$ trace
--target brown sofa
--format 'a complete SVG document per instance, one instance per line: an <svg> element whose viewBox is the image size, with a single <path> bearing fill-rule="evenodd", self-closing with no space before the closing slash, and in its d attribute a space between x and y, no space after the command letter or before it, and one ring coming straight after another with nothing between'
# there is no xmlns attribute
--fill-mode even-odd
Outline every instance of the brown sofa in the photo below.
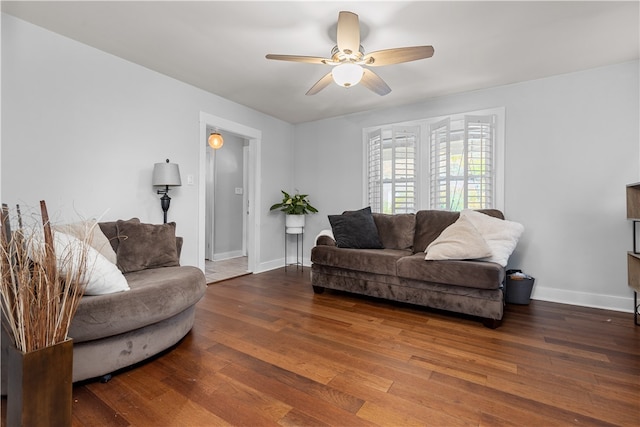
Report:
<svg viewBox="0 0 640 427"><path fill-rule="evenodd" d="M339 290L481 317L485 326L493 328L499 326L503 317L505 270L499 263L476 260L425 260L425 250L445 229L455 223L461 215L457 212L423 210L413 214L400 214L394 215L372 214L382 248L349 248L350 244L336 245L336 237L329 233L319 235L311 252L311 282L315 293L322 293L325 288ZM504 220L503 212L496 210L480 210L484 214ZM342 225L329 216L334 232Z"/></svg>
<svg viewBox="0 0 640 427"><path fill-rule="evenodd" d="M118 266L123 272L130 290L100 295L86 295L82 298L69 330L69 335L73 340L73 382L98 377L108 378L114 372L142 361L176 344L190 331L194 323L195 305L202 297L206 289L206 281L203 272L194 266L179 266L179 256L183 239L175 236L175 224L171 235L170 227L142 224L134 220L98 223L116 253ZM2 350L2 394L6 394L6 353L9 340L3 329ZM119 233L119 229L127 229L128 236ZM119 246L123 239L131 239L125 245ZM166 235L159 235L156 230L160 230Z"/></svg>

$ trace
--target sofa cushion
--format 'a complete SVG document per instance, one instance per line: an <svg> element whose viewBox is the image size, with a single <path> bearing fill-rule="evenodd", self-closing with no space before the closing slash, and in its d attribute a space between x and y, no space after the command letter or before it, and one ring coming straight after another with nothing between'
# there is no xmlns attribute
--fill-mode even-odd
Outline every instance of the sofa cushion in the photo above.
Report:
<svg viewBox="0 0 640 427"><path fill-rule="evenodd" d="M416 219L413 250L414 253L424 252L428 245L434 241L440 234L445 229L456 221L461 213L456 212L437 210L421 210L416 213ZM494 209L484 209L476 211L498 218L504 219L502 212Z"/></svg>
<svg viewBox="0 0 640 427"><path fill-rule="evenodd" d="M398 260L397 265L397 272L399 277L436 283L466 287L484 289L497 289L502 284L505 275L504 268L498 264L491 262L464 260L447 260L425 261L423 253L418 253L411 256L404 257Z"/></svg>
<svg viewBox="0 0 640 427"><path fill-rule="evenodd" d="M427 246L425 260L441 260L454 259L458 260L487 258L491 256L492 252L484 238L476 228L464 214L461 214L457 221L448 227L431 243ZM479 214L485 216L487 215Z"/></svg>
<svg viewBox="0 0 640 427"><path fill-rule="evenodd" d="M117 253L117 265L124 273L137 271L149 268L179 266L179 261L176 245L175 222L164 224L153 224L137 223L129 221L117 221L117 227L119 243Z"/></svg>
<svg viewBox="0 0 640 427"><path fill-rule="evenodd" d="M413 245L415 230L415 214L389 214L373 213L372 215L378 231L379 237L383 247L389 249L397 249L408 250L412 249Z"/></svg>
<svg viewBox="0 0 640 427"><path fill-rule="evenodd" d="M387 275L397 275L396 265L397 261L404 256L411 255L411 251L388 249L358 249L340 248L333 246L323 246L312 247L311 256L312 263L358 271L364 271L372 273Z"/></svg>
<svg viewBox="0 0 640 427"><path fill-rule="evenodd" d="M197 302L203 295L206 289L206 283L202 270L191 266L182 266L142 270L125 275L131 289L127 292L95 296L83 296L69 329L69 336L74 339L74 344L107 337L134 330L169 318L183 311Z"/></svg>
<svg viewBox="0 0 640 427"><path fill-rule="evenodd" d="M441 232L456 221L459 217L459 213L455 212L436 210L421 210L416 213L416 220L413 249L414 253L424 252L430 243L434 241L439 236Z"/></svg>
<svg viewBox="0 0 640 427"><path fill-rule="evenodd" d="M329 215L328 217L337 246L341 248L374 249L379 249L383 248L376 226L369 207L357 211L346 212L341 215Z"/></svg>

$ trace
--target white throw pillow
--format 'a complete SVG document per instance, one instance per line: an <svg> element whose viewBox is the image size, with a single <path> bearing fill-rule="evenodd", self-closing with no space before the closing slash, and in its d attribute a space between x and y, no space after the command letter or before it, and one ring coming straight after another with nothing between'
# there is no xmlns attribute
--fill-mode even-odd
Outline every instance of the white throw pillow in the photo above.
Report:
<svg viewBox="0 0 640 427"><path fill-rule="evenodd" d="M67 275L69 268L73 272L79 263L83 248L84 246L87 250L86 257L86 267L88 271L85 277L86 286L85 291L85 295L101 295L124 291L128 291L130 289L125 277L117 267L92 247L87 245L82 241L68 234L58 232L54 232L54 248L58 267L61 271L61 275Z"/></svg>
<svg viewBox="0 0 640 427"><path fill-rule="evenodd" d="M53 230L73 236L82 241L86 241L108 260L114 264L117 262L117 256L108 239L102 231L96 220L88 220L79 222L52 226Z"/></svg>
<svg viewBox="0 0 640 427"><path fill-rule="evenodd" d="M491 250L492 254L490 258L485 260L495 262L505 267L511 254L515 249L519 239L524 231L523 225L519 223L511 221L499 219L473 210L462 210L461 217L467 218L475 227L482 236Z"/></svg>
<svg viewBox="0 0 640 427"><path fill-rule="evenodd" d="M457 260L486 258L491 256L492 252L483 237L472 223L465 216L460 216L458 220L443 231L425 250L426 253L425 260L445 260L450 259Z"/></svg>

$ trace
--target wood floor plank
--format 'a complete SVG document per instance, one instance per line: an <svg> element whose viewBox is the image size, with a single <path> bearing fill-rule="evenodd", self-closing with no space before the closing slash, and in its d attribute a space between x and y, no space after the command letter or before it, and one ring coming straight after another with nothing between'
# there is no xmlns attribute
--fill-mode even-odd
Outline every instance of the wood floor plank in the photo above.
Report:
<svg viewBox="0 0 640 427"><path fill-rule="evenodd" d="M354 414L337 406L327 404L326 400L300 391L297 387L293 387L269 376L265 376L260 373L234 365L231 365L223 370L223 373L248 386L264 393L269 393L284 402L294 407L299 411L313 418L330 424L340 420L346 425L361 426L374 425L359 418Z"/></svg>
<svg viewBox="0 0 640 427"><path fill-rule="evenodd" d="M450 426L640 426L640 328L633 325L633 314L536 301L528 305L506 305L503 326L494 330L485 328L477 318L328 290L320 296L312 292L308 267L301 272L281 269L240 277L208 287L202 300L196 305L196 321L190 333L171 349L143 363L119 372L107 383L88 381L74 385L73 426L393 426L425 425ZM2 399L3 427L7 399Z"/></svg>
<svg viewBox="0 0 640 427"><path fill-rule="evenodd" d="M223 333L216 333L212 336L219 342L242 353L248 354L282 368L287 369L300 375L314 380L324 384L328 382L336 375L336 371L330 362L318 358L311 354L304 354L305 358L300 358L300 353L293 348L283 351L265 346L257 345L251 341L247 341L227 335Z"/></svg>
<svg viewBox="0 0 640 427"><path fill-rule="evenodd" d="M234 358L236 364L252 371L259 372L261 376L267 377L277 381L285 386L290 387L298 391L320 399L349 412L354 413L362 406L363 402L362 400L350 394L342 392L326 385L301 376L291 371L286 370L258 359L250 355L240 353L233 349L220 345L215 348L215 352L223 352L230 355Z"/></svg>
<svg viewBox="0 0 640 427"><path fill-rule="evenodd" d="M477 423L471 423L467 422L461 418L450 415L444 412L430 411L426 407L420 408L420 414L416 414L410 410L400 410L407 405L397 406L389 406L389 400L387 400L385 405L381 405L367 401L358 413L358 416L380 425L415 427L421 427L431 423L438 426L450 426L448 427L477 425Z"/></svg>
<svg viewBox="0 0 640 427"><path fill-rule="evenodd" d="M126 418L116 412L106 403L98 397L87 387L76 387L73 394L72 421L72 426L101 426L105 425L118 426L129 426L130 424Z"/></svg>
<svg viewBox="0 0 640 427"><path fill-rule="evenodd" d="M491 407L494 403L482 406L483 411L508 420L513 418L512 409L528 412L527 418L531 421L527 421L522 425L568 425L573 424L594 426L611 424L600 419L581 415L560 406L552 405L536 400L535 396L522 396L512 393L507 390L482 386L465 380L440 373L434 373L433 378L434 383L455 387L462 393L471 393L475 395L481 395L492 402L500 402L503 410L501 414L495 407Z"/></svg>

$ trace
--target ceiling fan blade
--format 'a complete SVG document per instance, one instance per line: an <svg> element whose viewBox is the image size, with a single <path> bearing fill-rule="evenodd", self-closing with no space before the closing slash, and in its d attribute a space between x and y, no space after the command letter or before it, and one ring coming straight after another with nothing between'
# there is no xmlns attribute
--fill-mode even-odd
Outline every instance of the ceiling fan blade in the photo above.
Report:
<svg viewBox="0 0 640 427"><path fill-rule="evenodd" d="M331 62L331 60L326 58L315 57L307 56L285 55L273 54L267 54L266 59L287 61L307 63L318 64L326 64L327 62Z"/></svg>
<svg viewBox="0 0 640 427"><path fill-rule="evenodd" d="M364 67L364 72L360 83L367 88L381 96L386 95L391 92L391 88L374 72Z"/></svg>
<svg viewBox="0 0 640 427"><path fill-rule="evenodd" d="M365 65L370 66L381 66L395 64L429 58L434 55L434 48L431 46L417 46L413 47L408 47L383 50L372 52L366 55L363 60Z"/></svg>
<svg viewBox="0 0 640 427"><path fill-rule="evenodd" d="M317 82L307 91L306 95L314 95L326 87L333 81L332 74L330 71L329 73L324 76Z"/></svg>
<svg viewBox="0 0 640 427"><path fill-rule="evenodd" d="M358 15L351 12L340 11L337 26L337 43L338 49L348 55L359 52L360 46L360 31Z"/></svg>

